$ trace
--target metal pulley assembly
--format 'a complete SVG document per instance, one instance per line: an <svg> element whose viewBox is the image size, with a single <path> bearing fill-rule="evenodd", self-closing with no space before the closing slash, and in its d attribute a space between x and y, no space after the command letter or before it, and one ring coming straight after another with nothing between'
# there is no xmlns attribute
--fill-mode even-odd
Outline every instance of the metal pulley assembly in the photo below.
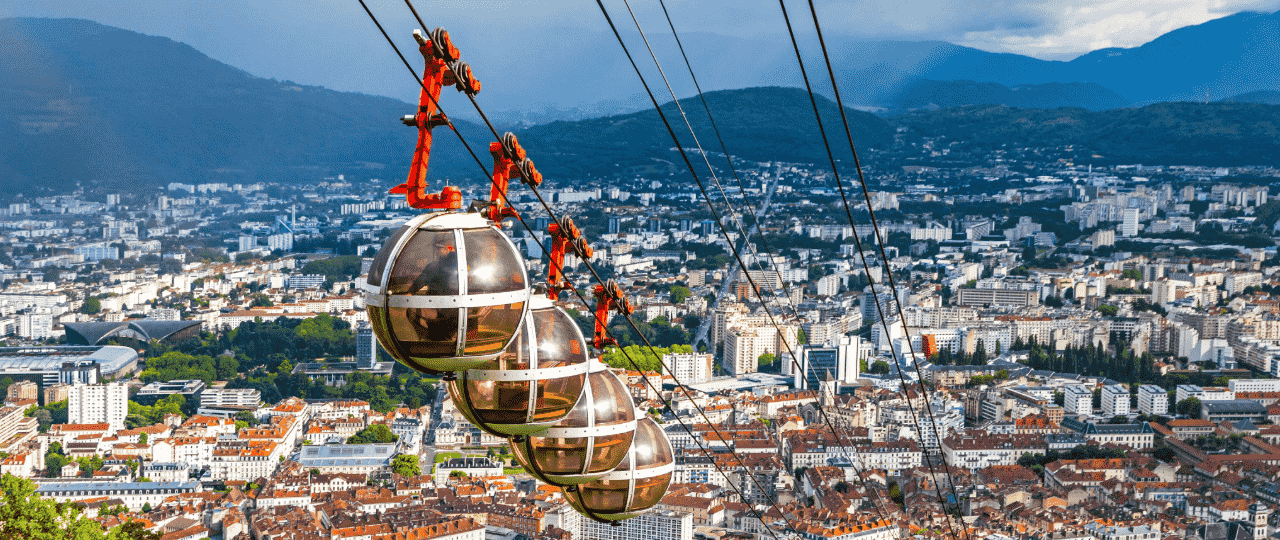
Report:
<svg viewBox="0 0 1280 540"><path fill-rule="evenodd" d="M504 437L537 434L564 418L578 402L586 382L589 365L585 338L572 318L543 295L535 294L530 301L530 308L522 328L508 350L495 359L459 374L459 378L448 382L447 387L459 412L477 427L491 434Z"/></svg>
<svg viewBox="0 0 1280 540"><path fill-rule="evenodd" d="M390 237L372 262L367 279L366 304L371 324L380 343L396 360L420 372L435 374L464 370L495 360L506 350L522 325L530 296L525 264L517 249L508 237L478 213L438 212L413 218Z"/></svg>
<svg viewBox="0 0 1280 540"><path fill-rule="evenodd" d="M657 423L646 417L638 422L631 448L622 464L615 470L604 475L596 480L566 490L566 498L572 507L587 517L600 522L612 523L634 517L657 504L666 493L671 482L674 469L674 454L670 441Z"/></svg>
<svg viewBox="0 0 1280 540"><path fill-rule="evenodd" d="M631 445L637 421L633 400L621 380L603 364L593 361L586 385L577 403L565 418L539 434L511 439L511 446L515 459L533 476L551 485L570 486L591 481L614 469L624 460Z"/></svg>

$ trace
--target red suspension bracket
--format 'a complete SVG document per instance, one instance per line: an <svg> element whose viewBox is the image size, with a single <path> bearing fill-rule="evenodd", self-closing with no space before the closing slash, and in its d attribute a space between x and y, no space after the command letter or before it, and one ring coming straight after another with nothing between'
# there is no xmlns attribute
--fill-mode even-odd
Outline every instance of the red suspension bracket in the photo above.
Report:
<svg viewBox="0 0 1280 540"><path fill-rule="evenodd" d="M406 183L391 189L390 194L405 194L408 206L421 209L457 209L462 207L461 191L455 186L445 186L440 193L426 193L426 177L432 140L432 128L439 126L448 126L453 130L452 122L436 107L443 85L454 85L460 91L473 95L480 91L481 85L473 76L469 65L458 60L460 54L443 28L436 28L428 41L419 30L415 30L413 35L425 60L418 112L401 120L404 124L418 128L419 134L411 167Z"/></svg>
<svg viewBox="0 0 1280 540"><path fill-rule="evenodd" d="M571 218L565 216L562 223L553 222L548 227L548 231L552 239L552 246L549 254L548 275L548 297L554 301L558 299L560 292L573 289L573 284L564 277L564 261L567 250L571 248L576 255L583 260L587 260L594 254L593 250L583 237Z"/></svg>
<svg viewBox="0 0 1280 540"><path fill-rule="evenodd" d="M596 285L594 291L597 302L595 310L595 325L593 341L593 346L598 349L602 349L607 346L617 344L616 340L607 336L605 322L611 309L627 316L633 312L634 308L630 301L623 293L621 289L613 280L609 280L605 285Z"/></svg>
<svg viewBox="0 0 1280 540"><path fill-rule="evenodd" d="M490 152L494 159L494 165L489 206L484 211L487 218L496 223L508 217L518 217L518 212L507 204L507 192L511 178L518 178L524 183L535 187L541 184L543 179L514 134L509 132L504 134L502 142L490 142Z"/></svg>

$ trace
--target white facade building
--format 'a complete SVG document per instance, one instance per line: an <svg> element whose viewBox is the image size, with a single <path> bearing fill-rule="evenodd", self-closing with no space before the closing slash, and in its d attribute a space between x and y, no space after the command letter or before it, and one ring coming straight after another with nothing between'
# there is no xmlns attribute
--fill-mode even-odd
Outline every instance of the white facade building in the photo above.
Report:
<svg viewBox="0 0 1280 540"><path fill-rule="evenodd" d="M1101 394L1101 404L1102 412L1108 416L1115 416L1128 415L1130 411L1130 396L1128 391L1123 385L1110 385L1103 388Z"/></svg>
<svg viewBox="0 0 1280 540"><path fill-rule="evenodd" d="M667 373L677 379L683 384L694 384L708 381L712 375L712 356L708 354L688 353L671 353L663 356L662 362Z"/></svg>
<svg viewBox="0 0 1280 540"><path fill-rule="evenodd" d="M1092 414L1092 394L1088 389L1081 385L1069 385L1064 388L1064 409L1066 413L1076 415L1083 415L1087 416Z"/></svg>
<svg viewBox="0 0 1280 540"><path fill-rule="evenodd" d="M71 385L68 390L68 423L79 424L105 423L110 425L111 433L125 428L124 422L128 412L128 388L122 383L94 384L96 385L80 384Z"/></svg>
<svg viewBox="0 0 1280 540"><path fill-rule="evenodd" d="M1161 387L1153 385L1141 385L1138 391L1138 404L1140 413L1147 415L1164 415L1168 414L1168 393Z"/></svg>
<svg viewBox="0 0 1280 540"><path fill-rule="evenodd" d="M1140 209L1136 208L1124 208L1120 230L1121 235L1127 237L1132 237L1137 235L1140 227L1139 221Z"/></svg>

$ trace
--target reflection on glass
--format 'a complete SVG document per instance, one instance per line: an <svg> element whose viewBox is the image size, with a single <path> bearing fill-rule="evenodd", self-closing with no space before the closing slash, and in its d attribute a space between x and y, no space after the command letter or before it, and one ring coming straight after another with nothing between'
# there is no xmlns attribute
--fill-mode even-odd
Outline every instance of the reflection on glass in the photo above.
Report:
<svg viewBox="0 0 1280 540"><path fill-rule="evenodd" d="M392 252L402 236L409 230L409 226L402 226L394 232L378 251L370 267L367 278L367 284L376 286L380 285L385 268Z"/></svg>
<svg viewBox="0 0 1280 540"><path fill-rule="evenodd" d="M634 404L629 393L617 376L606 370L589 376L596 417L596 424L614 424L635 420Z"/></svg>
<svg viewBox="0 0 1280 540"><path fill-rule="evenodd" d="M585 374L540 381L536 388L537 394L532 421L536 422L549 421L562 417L574 404L581 394L586 378Z"/></svg>
<svg viewBox="0 0 1280 540"><path fill-rule="evenodd" d="M637 479L632 503L629 511L633 512L645 510L657 504L661 500L668 490L672 477L671 473L667 473L655 477L647 478Z"/></svg>
<svg viewBox="0 0 1280 540"><path fill-rule="evenodd" d="M459 295L458 255L454 240L453 230L435 231L417 230L408 241L393 264L386 289L389 294L398 294L444 296Z"/></svg>
<svg viewBox="0 0 1280 540"><path fill-rule="evenodd" d="M675 462L667 437L658 424L651 419L646 417L638 422L635 441L633 448L636 457L635 468L639 470L663 466Z"/></svg>
<svg viewBox="0 0 1280 540"><path fill-rule="evenodd" d="M587 450L588 438L565 438L529 437L526 444L512 445L522 464L532 465L529 470L556 476L582 474L587 464L588 454Z"/></svg>
<svg viewBox="0 0 1280 540"><path fill-rule="evenodd" d="M628 494L630 490L630 480L622 480L602 480L591 483L582 487L578 496L582 507L590 513L603 514L616 514L628 512L627 504Z"/></svg>
<svg viewBox="0 0 1280 540"><path fill-rule="evenodd" d="M533 311L534 326L538 345L538 359L541 367L581 363L587 361L584 339L579 328L569 315L559 308Z"/></svg>
<svg viewBox="0 0 1280 540"><path fill-rule="evenodd" d="M464 376L463 380L451 382L447 385L457 407L466 412L469 419L477 420L482 424L521 424L527 422L531 381L485 381L470 379Z"/></svg>
<svg viewBox="0 0 1280 540"><path fill-rule="evenodd" d="M614 469L623 462L634 438L634 430L623 433L596 437L591 466L590 473L606 472Z"/></svg>
<svg viewBox="0 0 1280 540"><path fill-rule="evenodd" d="M422 358L444 358L457 356L458 314L459 310L455 308L386 308L395 339L408 356Z"/></svg>
<svg viewBox="0 0 1280 540"><path fill-rule="evenodd" d="M523 315L524 302L503 305L467 308L467 334L463 352L463 356L474 356L499 353L504 350L515 335L520 325L520 320Z"/></svg>
<svg viewBox="0 0 1280 540"><path fill-rule="evenodd" d="M502 233L494 229L466 230L463 237L467 254L468 292L472 294L481 294L513 291L525 288L525 278L522 263Z"/></svg>

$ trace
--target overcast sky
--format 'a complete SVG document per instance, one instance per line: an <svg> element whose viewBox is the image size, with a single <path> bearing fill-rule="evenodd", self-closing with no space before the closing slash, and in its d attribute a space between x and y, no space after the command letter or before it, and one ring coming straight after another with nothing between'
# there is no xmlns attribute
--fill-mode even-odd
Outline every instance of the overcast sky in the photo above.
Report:
<svg viewBox="0 0 1280 540"><path fill-rule="evenodd" d="M76 17L187 43L214 58L258 75L345 90L412 98L411 94L386 89L385 72L370 65L395 59L355 0L20 0L0 3L0 16ZM1012 52L1041 58L1065 60L1099 48L1139 46L1171 30L1244 11L1277 11L1280 0L819 0L824 32L866 39L941 40L994 52ZM473 57L538 46L537 39L555 39L557 29L608 30L594 2L587 0L417 0L416 5L429 24L448 27L455 36L468 35L468 46L490 49L463 51ZM740 37L753 37L784 32L777 2L770 0L667 0L680 31L701 31ZM399 35L417 26L400 0L367 0L386 25ZM630 0L642 17L655 17L650 24L664 24L656 0ZM807 5L791 0L792 19L807 16ZM626 17L621 0L606 0L615 17Z"/></svg>

